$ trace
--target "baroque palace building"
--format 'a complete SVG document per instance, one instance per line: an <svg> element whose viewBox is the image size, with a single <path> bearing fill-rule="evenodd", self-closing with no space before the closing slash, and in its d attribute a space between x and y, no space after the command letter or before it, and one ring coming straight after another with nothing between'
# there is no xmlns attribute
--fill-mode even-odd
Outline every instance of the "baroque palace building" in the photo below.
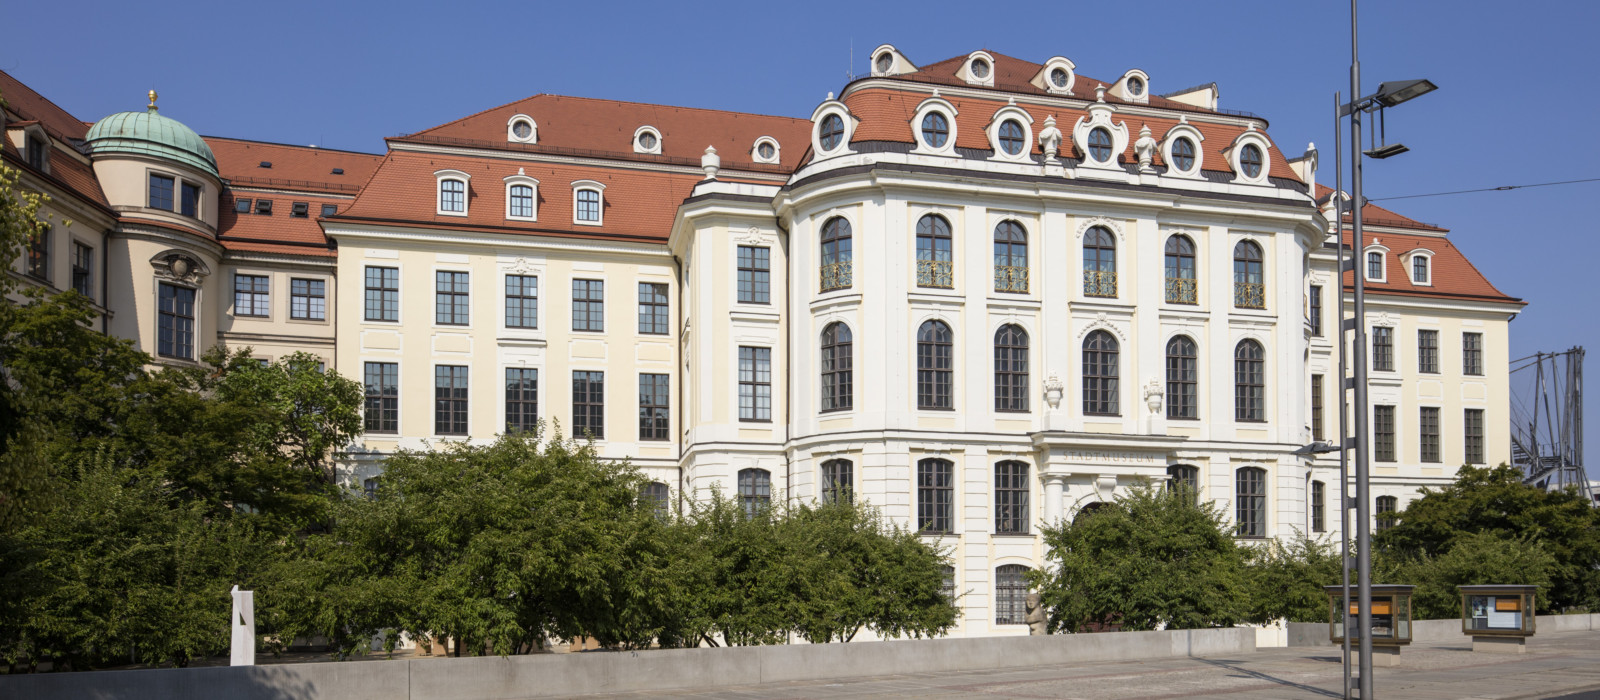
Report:
<svg viewBox="0 0 1600 700"><path fill-rule="evenodd" d="M248 346L262 359L305 350L366 386L365 432L347 462L353 487L380 475L385 454L458 440L483 441L547 418L569 434L590 435L602 457L633 460L663 504L704 497L716 487L747 502L859 497L950 551L949 587L963 594L959 635L1023 634L1024 572L1045 565L1041 526L1083 512L1142 481L1184 481L1234 519L1240 539L1337 532L1337 459L1292 454L1313 439L1338 439L1337 337L1353 279L1336 280L1332 193L1315 185L1316 150L1289 158L1266 132L1266 119L1219 109L1215 83L1156 96L1150 75L1133 69L1110 81L1086 78L1063 56L1036 63L982 50L920 67L888 44L873 51L870 75L853 80L804 119L539 94L386 142L383 155L201 136L151 106L86 124L3 72L5 158L29 188L51 195L49 229L14 271L30 284L78 291L95 300L104 331L132 339L162 363L191 364L211 345ZM1403 508L1421 486L1446 484L1459 465L1508 461L1508 325L1523 303L1494 289L1439 229L1368 204L1358 270L1370 284L1373 480L1378 512Z"/></svg>

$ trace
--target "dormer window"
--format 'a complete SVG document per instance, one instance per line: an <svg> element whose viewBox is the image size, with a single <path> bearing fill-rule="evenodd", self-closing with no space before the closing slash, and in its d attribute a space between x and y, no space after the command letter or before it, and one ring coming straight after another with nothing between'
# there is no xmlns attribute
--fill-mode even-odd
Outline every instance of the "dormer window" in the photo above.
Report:
<svg viewBox="0 0 1600 700"><path fill-rule="evenodd" d="M1088 139L1088 149L1090 157L1097 162L1106 163L1110 161L1113 155L1114 141L1109 131L1098 127L1091 130Z"/></svg>
<svg viewBox="0 0 1600 700"><path fill-rule="evenodd" d="M48 140L32 134L27 137L26 158L29 166L36 170L45 171L48 161Z"/></svg>
<svg viewBox="0 0 1600 700"><path fill-rule="evenodd" d="M1367 265L1366 276L1367 280L1372 281L1381 282L1385 281L1385 273L1384 254L1379 251L1371 251L1367 253Z"/></svg>
<svg viewBox="0 0 1600 700"><path fill-rule="evenodd" d="M256 204L255 213L259 215L271 215L272 211L272 200L268 199L257 199Z"/></svg>
<svg viewBox="0 0 1600 700"><path fill-rule="evenodd" d="M758 157L765 159L772 159L776 154L776 150L772 144L768 143L758 145L757 152Z"/></svg>
<svg viewBox="0 0 1600 700"><path fill-rule="evenodd" d="M445 216L459 216L463 217L468 215L468 183L471 177L464 172L453 170L441 170L434 173L436 178L438 191L436 213Z"/></svg>
<svg viewBox="0 0 1600 700"><path fill-rule="evenodd" d="M520 139L525 139L531 136L532 132L532 124L525 120L520 120L513 123L511 128L513 137Z"/></svg>
<svg viewBox="0 0 1600 700"><path fill-rule="evenodd" d="M970 71L974 78L981 80L987 79L990 73L990 64L984 59L980 58L972 61L970 65Z"/></svg>
<svg viewBox="0 0 1600 700"><path fill-rule="evenodd" d="M948 120L943 114L936 112L931 112L922 119L922 139L931 148L942 148L948 140L949 132L949 125Z"/></svg>
<svg viewBox="0 0 1600 700"><path fill-rule="evenodd" d="M1071 95L1075 80L1075 65L1069 60L1060 56L1055 56L1045 61L1041 67L1040 72L1034 76L1030 82L1041 89L1054 94Z"/></svg>
<svg viewBox="0 0 1600 700"><path fill-rule="evenodd" d="M844 134L844 126L842 118L838 115L831 114L823 119L819 133L822 149L830 151L838 147L842 141Z"/></svg>
<svg viewBox="0 0 1600 700"><path fill-rule="evenodd" d="M598 182L585 180L573 183L574 193L574 220L575 224L598 226L603 224L603 212L604 202L602 193L605 186Z"/></svg>
<svg viewBox="0 0 1600 700"><path fill-rule="evenodd" d="M753 160L758 163L771 164L779 164L780 158L779 143L770 136L762 136L756 140L752 153Z"/></svg>
<svg viewBox="0 0 1600 700"><path fill-rule="evenodd" d="M1196 150L1193 142L1188 137L1180 137L1173 141L1171 152L1171 164L1177 170L1183 172L1189 172L1193 170L1196 164L1195 157Z"/></svg>
<svg viewBox="0 0 1600 700"><path fill-rule="evenodd" d="M235 200L235 212L238 214L247 214L251 212L253 203L253 199L243 198Z"/></svg>
<svg viewBox="0 0 1600 700"><path fill-rule="evenodd" d="M1053 86L1058 89L1067 89L1071 81L1071 75L1063 68L1058 67L1050 70L1050 81Z"/></svg>
<svg viewBox="0 0 1600 700"><path fill-rule="evenodd" d="M537 194L538 180L526 175L520 168L518 173L504 179L506 187L506 218L512 220L537 221Z"/></svg>
<svg viewBox="0 0 1600 700"><path fill-rule="evenodd" d="M507 138L509 142L533 144L537 142L537 125L531 117L523 114L518 114L511 117L507 123Z"/></svg>
<svg viewBox="0 0 1600 700"><path fill-rule="evenodd" d="M1429 260L1428 256L1422 255L1415 255L1412 261L1412 272L1413 282L1417 284L1430 284L1429 279Z"/></svg>
<svg viewBox="0 0 1600 700"><path fill-rule="evenodd" d="M1254 179L1261 177L1264 161L1263 154L1260 148L1254 144L1247 144L1242 147L1239 158L1241 171L1247 178Z"/></svg>
<svg viewBox="0 0 1600 700"><path fill-rule="evenodd" d="M994 58L985 51L976 51L969 55L957 76L969 84L984 86L993 86Z"/></svg>
<svg viewBox="0 0 1600 700"><path fill-rule="evenodd" d="M879 55L876 60L876 69L878 73L883 74L889 73L893 66L893 55L887 51Z"/></svg>
<svg viewBox="0 0 1600 700"><path fill-rule="evenodd" d="M649 126L643 126L636 130L634 136L633 149L635 153L661 155L661 137L659 131Z"/></svg>
<svg viewBox="0 0 1600 700"><path fill-rule="evenodd" d="M1023 127L1015 120L1008 119L1002 123L999 129L999 140L1002 150L1006 153L1012 155L1021 154L1026 145L1026 137Z"/></svg>
<svg viewBox="0 0 1600 700"><path fill-rule="evenodd" d="M293 202L291 208L291 218L308 218L309 214L309 204L306 202Z"/></svg>
<svg viewBox="0 0 1600 700"><path fill-rule="evenodd" d="M1136 76L1128 78L1126 82L1128 94L1133 97L1142 97L1144 93L1145 87L1144 81Z"/></svg>

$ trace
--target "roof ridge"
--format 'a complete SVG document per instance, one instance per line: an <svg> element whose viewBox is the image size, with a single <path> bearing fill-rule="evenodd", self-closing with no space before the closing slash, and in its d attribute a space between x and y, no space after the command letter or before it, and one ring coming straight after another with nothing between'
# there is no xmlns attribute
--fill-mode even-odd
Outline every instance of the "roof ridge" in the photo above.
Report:
<svg viewBox="0 0 1600 700"><path fill-rule="evenodd" d="M305 146L254 139L209 135L200 135L202 139L213 139L237 142L258 144L311 151L323 151L371 156L377 158L381 158L386 154L382 153L359 151L345 149L327 148L319 146Z"/></svg>
<svg viewBox="0 0 1600 700"><path fill-rule="evenodd" d="M515 104L535 99L547 93L536 93L530 96L493 106L484 109L444 123L425 129L407 134L404 136L414 136L427 133L433 131L469 120L495 110Z"/></svg>
<svg viewBox="0 0 1600 700"><path fill-rule="evenodd" d="M72 121L82 123L87 125L83 128L87 129L91 122L86 122L78 117L20 79L6 71L0 69L0 74L14 81L24 89L32 93L44 102L55 108ZM36 115L34 119L39 119ZM15 109L14 104L11 108Z"/></svg>
<svg viewBox="0 0 1600 700"><path fill-rule="evenodd" d="M618 105L630 105L642 107L677 109L705 113L713 113L787 120L795 122L808 122L806 118L719 109L695 107L625 100L621 100L549 93L537 93L528 97L494 106L457 119L422 130L393 138L407 138L425 134L475 118L496 110L541 98L549 98L596 102L605 102Z"/></svg>
<svg viewBox="0 0 1600 700"><path fill-rule="evenodd" d="M1502 297L1509 299L1514 299L1521 301L1520 297L1512 297L1501 290L1481 272L1466 254L1447 237L1442 239L1448 247L1453 248L1461 260L1465 262L1468 267L1487 286Z"/></svg>

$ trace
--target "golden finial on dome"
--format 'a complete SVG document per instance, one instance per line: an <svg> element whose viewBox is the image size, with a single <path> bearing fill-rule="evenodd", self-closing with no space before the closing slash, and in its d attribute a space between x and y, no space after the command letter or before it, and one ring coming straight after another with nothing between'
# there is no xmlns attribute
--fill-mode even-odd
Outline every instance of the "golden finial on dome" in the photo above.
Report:
<svg viewBox="0 0 1600 700"><path fill-rule="evenodd" d="M148 97L150 101L148 106L149 110L154 111L158 110L156 103L158 96L157 92L152 88L148 93Z"/></svg>

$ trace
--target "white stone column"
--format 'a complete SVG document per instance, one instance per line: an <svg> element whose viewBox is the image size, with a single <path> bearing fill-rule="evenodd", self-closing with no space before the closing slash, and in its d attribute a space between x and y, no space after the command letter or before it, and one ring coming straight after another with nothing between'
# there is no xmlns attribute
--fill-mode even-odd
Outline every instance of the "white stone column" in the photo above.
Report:
<svg viewBox="0 0 1600 700"><path fill-rule="evenodd" d="M1063 509L1063 499L1066 476L1061 474L1048 474L1043 477L1044 481L1044 508L1043 512L1044 524L1051 525L1061 520Z"/></svg>

